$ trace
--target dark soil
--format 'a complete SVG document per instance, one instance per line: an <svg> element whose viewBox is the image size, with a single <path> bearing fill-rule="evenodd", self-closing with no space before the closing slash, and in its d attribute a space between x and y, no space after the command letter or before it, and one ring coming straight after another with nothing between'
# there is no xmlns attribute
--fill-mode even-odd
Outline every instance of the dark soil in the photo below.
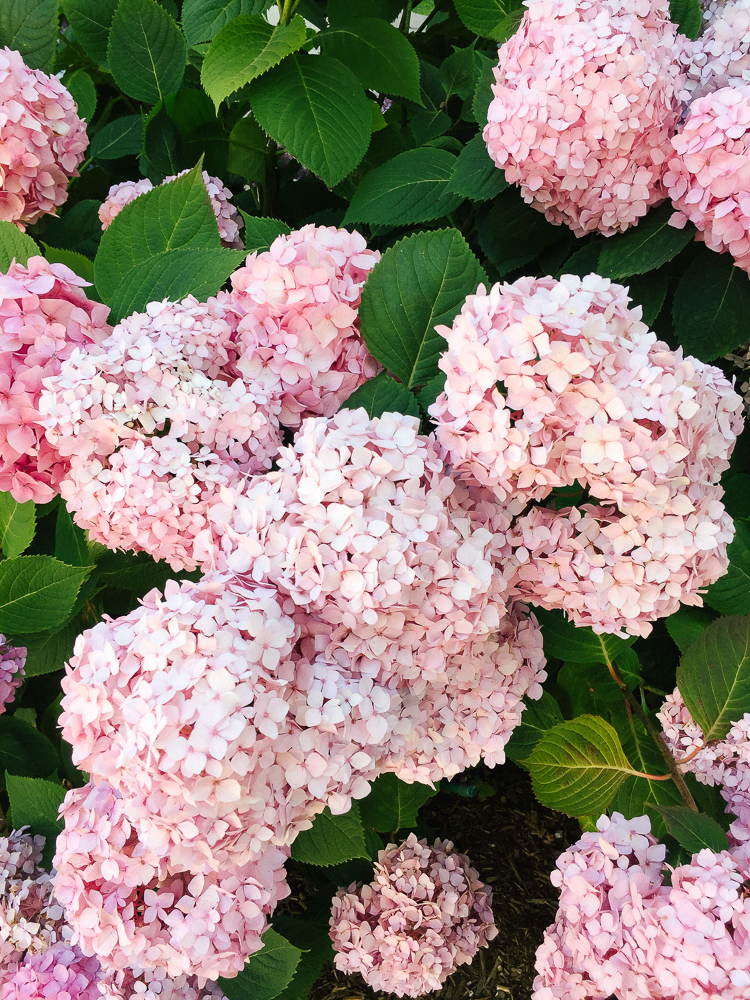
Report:
<svg viewBox="0 0 750 1000"><path fill-rule="evenodd" d="M471 964L460 967L440 991L428 995L436 1000L529 1000L534 976L534 956L546 927L554 920L559 895L548 879L560 853L581 836L578 822L542 806L535 800L527 772L510 762L493 770L478 768L474 775L495 788L495 795L484 799L466 797L443 790L420 809L420 818L442 838L451 838L457 850L468 855L481 877L493 887L493 910L499 933L487 948L482 949ZM373 991L357 976L344 976L329 963L310 992L309 1000L370 1000L386 996Z"/></svg>

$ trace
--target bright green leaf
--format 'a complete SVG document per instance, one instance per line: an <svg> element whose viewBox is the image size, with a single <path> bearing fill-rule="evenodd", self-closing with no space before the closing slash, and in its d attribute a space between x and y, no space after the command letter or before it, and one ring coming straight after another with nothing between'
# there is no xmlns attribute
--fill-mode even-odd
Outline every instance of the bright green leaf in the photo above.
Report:
<svg viewBox="0 0 750 1000"><path fill-rule="evenodd" d="M97 94L95 85L90 75L81 69L77 69L70 73L66 73L63 81L64 85L74 99L76 103L79 116L87 122L91 120L95 112L97 103Z"/></svg>
<svg viewBox="0 0 750 1000"><path fill-rule="evenodd" d="M377 831L387 833L416 826L418 809L429 799L436 794L436 789L424 784L416 783L407 784L390 772L380 776L372 783L370 794L359 802L360 815L363 823Z"/></svg>
<svg viewBox="0 0 750 1000"><path fill-rule="evenodd" d="M29 257L42 254L39 247L31 237L22 232L10 222L0 221L0 272L6 273L14 259L19 263L25 265Z"/></svg>
<svg viewBox="0 0 750 1000"><path fill-rule="evenodd" d="M97 132L92 141L90 149L90 154L93 158L106 160L117 159L129 155L137 155L141 153L143 147L144 125L143 118L137 114L116 119Z"/></svg>
<svg viewBox="0 0 750 1000"><path fill-rule="evenodd" d="M535 606L534 612L542 628L545 654L566 661L577 663L592 663L605 664L614 661L621 653L635 642L636 637L630 637L625 640L610 634L597 635L591 628L577 626L568 620L561 611L549 611Z"/></svg>
<svg viewBox="0 0 750 1000"><path fill-rule="evenodd" d="M198 43L210 41L227 23L240 16L261 14L272 4L274 0L184 0L182 11L182 25L188 45L192 47Z"/></svg>
<svg viewBox="0 0 750 1000"><path fill-rule="evenodd" d="M34 502L30 500L24 503L18 503L8 492L0 492L0 546L3 556L10 558L20 555L31 543L34 537L36 528L36 511Z"/></svg>
<svg viewBox="0 0 750 1000"><path fill-rule="evenodd" d="M74 622L64 626L61 630L52 632L42 632L30 635L15 635L12 640L15 645L22 646L27 649L27 656L24 668L26 676L37 676L53 672L62 668L72 654L74 642L79 630L78 624Z"/></svg>
<svg viewBox="0 0 750 1000"><path fill-rule="evenodd" d="M707 608L694 607L686 605L681 605L677 612L666 618L665 622L668 632L683 654L703 631L717 616Z"/></svg>
<svg viewBox="0 0 750 1000"><path fill-rule="evenodd" d="M110 28L119 0L62 0L62 8L75 34L77 40L92 59L101 66L107 68L107 48Z"/></svg>
<svg viewBox="0 0 750 1000"><path fill-rule="evenodd" d="M218 982L222 992L228 1000L273 1000L291 983L301 959L302 951L293 945L273 929L269 928L262 936L263 948L250 956L241 972L236 977L229 979L220 978Z"/></svg>
<svg viewBox="0 0 750 1000"><path fill-rule="evenodd" d="M64 824L58 817L58 812L66 793L62 785L38 778L16 776L9 772L6 776L6 786L9 797L14 829L28 826L30 835L40 835L46 838L42 861L42 867L50 868L55 852L56 837L62 832Z"/></svg>
<svg viewBox="0 0 750 1000"><path fill-rule="evenodd" d="M90 574L90 568L69 567L51 556L39 555L22 556L0 562L0 632L7 634L39 632L52 628L63 623L73 607L82 582Z"/></svg>
<svg viewBox="0 0 750 1000"><path fill-rule="evenodd" d="M18 718L6 714L0 717L0 787L4 787L6 773L23 777L45 778L54 772L60 765L59 755L50 741L34 727Z"/></svg>
<svg viewBox="0 0 750 1000"><path fill-rule="evenodd" d="M419 58L407 37L391 24L375 17L357 17L346 20L339 20L332 27L316 36L324 54L334 57L350 68L365 88L381 94L390 94L421 103Z"/></svg>
<svg viewBox="0 0 750 1000"><path fill-rule="evenodd" d="M342 405L347 409L365 408L371 418L378 417L385 412L396 412L419 417L419 408L416 397L403 385L397 382L384 371L358 388Z"/></svg>
<svg viewBox="0 0 750 1000"><path fill-rule="evenodd" d="M245 222L245 227L242 234L247 253L268 250L276 238L280 235L288 235L291 231L287 224L279 220L270 218L249 216L244 211L240 210L242 216Z"/></svg>
<svg viewBox="0 0 750 1000"><path fill-rule="evenodd" d="M728 846L727 836L714 818L684 806L673 806L657 805L653 807L661 814L665 821L669 832L689 853L695 854L706 848L716 853L727 850Z"/></svg>
<svg viewBox="0 0 750 1000"><path fill-rule="evenodd" d="M312 828L299 834L293 843L291 849L292 856L295 860L318 866L329 866L360 857L368 858L363 828L358 805L354 802L350 811L342 815L333 815L327 807L315 817Z"/></svg>
<svg viewBox="0 0 750 1000"><path fill-rule="evenodd" d="M671 21L677 25L680 32L692 40L697 39L700 33L702 18L702 9L700 0L670 0L669 8Z"/></svg>
<svg viewBox="0 0 750 1000"><path fill-rule="evenodd" d="M179 88L187 61L187 47L181 31L166 10L154 0L120 0L111 25L107 54L109 67L118 85L130 97L153 105Z"/></svg>
<svg viewBox="0 0 750 1000"><path fill-rule="evenodd" d="M0 45L19 51L28 67L41 69L48 69L54 54L57 38L59 17L57 0L3 0L0 4Z"/></svg>
<svg viewBox="0 0 750 1000"><path fill-rule="evenodd" d="M631 227L623 234L613 236L605 241L599 261L599 273L614 280L618 280L653 270L674 258L695 237L695 227L689 223L682 229L676 229L668 223L675 211L669 201L651 211L637 226Z"/></svg>
<svg viewBox="0 0 750 1000"><path fill-rule="evenodd" d="M454 193L478 202L491 200L508 187L504 172L494 162L488 154L486 145L480 133L472 138L463 149L454 165L452 174L447 189L447 193Z"/></svg>
<svg viewBox="0 0 750 1000"><path fill-rule="evenodd" d="M537 700L524 701L525 706L521 718L521 724L514 729L510 739L505 748L507 758L516 762L525 762L543 735L548 731L563 721L563 715L555 698L549 692L544 691L541 698Z"/></svg>
<svg viewBox="0 0 750 1000"><path fill-rule="evenodd" d="M673 315L675 334L686 355L692 355L704 361L711 361L732 350L747 340L747 317L750 313L750 279L745 271L735 265L731 254L720 254L704 249L684 272L674 296Z"/></svg>
<svg viewBox="0 0 750 1000"><path fill-rule="evenodd" d="M750 613L750 522L742 520L735 520L735 537L726 549L729 560L729 568L726 574L709 587L704 597L704 603L724 615L741 615Z"/></svg>
<svg viewBox="0 0 750 1000"><path fill-rule="evenodd" d="M455 0L455 7L459 16L467 28L479 35L500 42L505 40L515 31L524 9L517 0Z"/></svg>

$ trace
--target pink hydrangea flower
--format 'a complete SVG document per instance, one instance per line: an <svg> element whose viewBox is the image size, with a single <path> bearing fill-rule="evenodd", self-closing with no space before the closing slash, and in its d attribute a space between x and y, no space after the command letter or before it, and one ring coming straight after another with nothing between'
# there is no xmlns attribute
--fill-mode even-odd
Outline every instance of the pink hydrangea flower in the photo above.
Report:
<svg viewBox="0 0 750 1000"><path fill-rule="evenodd" d="M0 991L0 1000L101 1000L99 985L101 970L97 957L85 957L77 947L61 941L53 945L43 953L27 954L12 976L6 980Z"/></svg>
<svg viewBox="0 0 750 1000"><path fill-rule="evenodd" d="M76 104L69 93L57 78L26 66L19 52L5 47L0 53L0 143L3 151L0 166L0 219L14 223L22 230L46 213L52 213L67 200L67 186L70 178L76 175L88 144L85 122L78 116Z"/></svg>
<svg viewBox="0 0 750 1000"><path fill-rule="evenodd" d="M27 651L25 647L12 647L7 644L4 636L0 636L0 714L4 714L6 706L14 700L15 692L22 683L24 678L24 669Z"/></svg>
<svg viewBox="0 0 750 1000"><path fill-rule="evenodd" d="M209 507L220 488L244 483L246 476L269 468L281 445L280 401L268 385L248 384L228 372L237 353L232 343L233 332L222 308L214 299L204 304L189 296L180 303L150 303L145 314L136 313L121 322L97 350L76 351L49 380L39 405L44 414L47 441L69 464L59 488L76 521L107 547L145 551L177 568L195 569L194 540L206 527Z"/></svg>
<svg viewBox="0 0 750 1000"><path fill-rule="evenodd" d="M682 101L687 105L698 98L722 88L740 86L750 83L750 0L713 0L703 4L703 28L696 41L680 37L681 46L680 57L686 77L680 96Z"/></svg>
<svg viewBox="0 0 750 1000"><path fill-rule="evenodd" d="M231 203L232 193L218 177L211 176L204 170L202 175L218 225L222 246L243 250L244 244L238 231L244 226L244 221L238 211ZM127 181L112 186L105 201L101 205L98 212L103 231L107 229L114 219L124 207L142 194L154 189L152 182L146 178L139 181ZM162 183L166 184L189 172L185 170L175 175L167 176Z"/></svg>
<svg viewBox="0 0 750 1000"><path fill-rule="evenodd" d="M354 883L334 896L330 921L336 968L347 973L358 972L373 989L402 996L418 997L426 992L438 989L458 966L467 962L498 933L491 911L492 889L482 882L466 856L453 852L452 842L436 840L433 848L412 833L401 846L391 845L379 853L375 879L368 885Z"/></svg>
<svg viewBox="0 0 750 1000"><path fill-rule="evenodd" d="M670 158L665 180L676 211L669 223L681 229L689 219L698 229L697 238L703 240L709 248L717 252L730 252L738 266L750 273L750 238L747 231L750 226L750 85L725 87L708 93L692 102L683 128L671 141L676 154Z"/></svg>
<svg viewBox="0 0 750 1000"><path fill-rule="evenodd" d="M248 380L282 379L283 393L282 423L296 429L305 415L332 415L360 384L377 374L381 367L368 352L359 332L358 309L363 283L381 255L368 249L364 239L359 233L309 225L288 235L276 238L269 251L249 255L246 265L232 274L233 290L226 305L237 310L242 354L237 367Z"/></svg>
<svg viewBox="0 0 750 1000"><path fill-rule="evenodd" d="M79 347L101 342L111 330L106 323L108 307L87 299L82 289L88 284L61 263L50 264L40 256L30 257L26 267L13 262L5 275L0 274L0 490L8 492L20 503L31 499L41 504L51 500L67 467L67 461L46 438L40 420L39 404L43 379L59 373L63 362Z"/></svg>
<svg viewBox="0 0 750 1000"><path fill-rule="evenodd" d="M520 184L524 200L542 212L552 224L566 223L578 236L597 230L608 235L637 224L650 208L666 199L662 177L671 151L669 141L679 121L680 105L675 92L680 82L675 26L670 22L668 4L662 0L532 0L515 35L502 46L484 136L490 155L511 183Z"/></svg>
<svg viewBox="0 0 750 1000"><path fill-rule="evenodd" d="M125 969L117 972L106 974L99 982L99 989L102 1000L225 1000L223 993L217 984L209 980L200 986L198 976L168 976L164 969L142 970Z"/></svg>

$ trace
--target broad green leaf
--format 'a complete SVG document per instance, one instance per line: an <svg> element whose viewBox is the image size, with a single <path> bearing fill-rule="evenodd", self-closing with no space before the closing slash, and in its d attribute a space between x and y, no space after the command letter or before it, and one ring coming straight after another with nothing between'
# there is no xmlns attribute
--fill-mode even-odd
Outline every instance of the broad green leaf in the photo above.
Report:
<svg viewBox="0 0 750 1000"><path fill-rule="evenodd" d="M94 264L92 260L77 252L49 246L43 243L42 246L45 258L51 263L61 263L70 268L77 275L93 285L94 281ZM86 294L91 300L97 297L95 288L86 288Z"/></svg>
<svg viewBox="0 0 750 1000"><path fill-rule="evenodd" d="M724 495L721 500L729 514L736 520L750 517L750 476L746 473L735 472L728 470L722 477L721 485L724 489Z"/></svg>
<svg viewBox="0 0 750 1000"><path fill-rule="evenodd" d="M333 26L343 21L349 21L353 18L367 17L375 17L384 19L389 22L393 22L400 13L404 5L404 0L328 0L326 11L329 21Z"/></svg>
<svg viewBox="0 0 750 1000"><path fill-rule="evenodd" d="M74 99L76 103L79 116L87 122L91 120L95 112L97 103L97 94L95 85L90 75L81 69L76 69L72 73L66 74L63 80L64 85Z"/></svg>
<svg viewBox="0 0 750 1000"><path fill-rule="evenodd" d="M626 758L618 735L614 728L598 716L583 715L574 720L561 723L544 734L525 763L531 774L535 794L542 804L573 816L591 815L598 816L606 809L624 781L634 770Z"/></svg>
<svg viewBox="0 0 750 1000"><path fill-rule="evenodd" d="M484 67L485 57L476 50L473 45L466 48L455 49L453 53L444 59L439 69L440 77L447 99L454 95L466 100L473 97L478 80Z"/></svg>
<svg viewBox="0 0 750 1000"><path fill-rule="evenodd" d="M455 0L455 8L460 18L468 29L481 36L500 42L508 38L516 29L523 11L521 4L515 0Z"/></svg>
<svg viewBox="0 0 750 1000"><path fill-rule="evenodd" d="M604 240L594 240L575 252L565 261L560 270L560 274L572 274L581 277L597 272L598 264Z"/></svg>
<svg viewBox="0 0 750 1000"><path fill-rule="evenodd" d="M656 811L656 806L680 806L684 800L673 781L659 781L632 775L626 779L611 804L611 809L619 811L628 819L647 813L651 819L653 835L659 840L668 828L660 813ZM667 773L664 757L640 721L634 718L632 728L626 726L620 730L626 755L636 769L646 774L661 775Z"/></svg>
<svg viewBox="0 0 750 1000"><path fill-rule="evenodd" d="M60 765L59 755L51 742L34 727L18 718L6 714L0 717L0 787L4 787L6 773L23 777L45 778L54 772Z"/></svg>
<svg viewBox="0 0 750 1000"><path fill-rule="evenodd" d="M65 505L61 503L58 507L56 522L55 545L55 558L70 566L91 566L91 561L89 555L88 540L85 531L74 523L71 515Z"/></svg>
<svg viewBox="0 0 750 1000"><path fill-rule="evenodd" d="M492 86L495 82L494 71L494 64L490 61L486 61L483 67L477 81L472 102L472 111L474 118L482 130L487 123L489 105L493 99Z"/></svg>
<svg viewBox="0 0 750 1000"><path fill-rule="evenodd" d="M144 136L144 153L152 167L160 173L166 176L179 174L190 162L187 146L177 125L163 105L150 117L146 125Z"/></svg>
<svg viewBox="0 0 750 1000"><path fill-rule="evenodd" d="M451 127L452 123L450 116L440 109L429 108L414 115L410 122L409 129L412 134L415 146L421 146L441 136Z"/></svg>
<svg viewBox="0 0 750 1000"><path fill-rule="evenodd" d="M671 21L677 25L680 32L692 40L697 39L700 33L702 18L702 9L700 0L670 0L669 8Z"/></svg>
<svg viewBox="0 0 750 1000"><path fill-rule="evenodd" d="M228 169L242 177L249 182L266 183L266 174L269 157L268 137L252 117L248 115L237 122L230 132L228 154Z"/></svg>
<svg viewBox="0 0 750 1000"><path fill-rule="evenodd" d="M445 150L426 147L421 149L407 150L367 174L357 188L344 220L344 224L365 222L371 225L410 225L444 217L460 206L463 196L447 191L457 159Z"/></svg>
<svg viewBox="0 0 750 1000"><path fill-rule="evenodd" d="M729 568L726 574L709 587L704 597L704 603L724 615L741 615L750 613L750 522L742 520L735 520L735 537L727 548Z"/></svg>
<svg viewBox="0 0 750 1000"><path fill-rule="evenodd" d="M198 43L210 41L228 23L239 16L250 15L260 15L272 4L274 0L184 0L181 21L188 45L192 47Z"/></svg>
<svg viewBox="0 0 750 1000"><path fill-rule="evenodd" d="M302 950L293 945L273 929L269 928L262 936L263 948L248 958L243 969L236 977L229 979L220 978L218 982L222 992L228 1000L273 1000L291 983L302 956Z"/></svg>
<svg viewBox="0 0 750 1000"><path fill-rule="evenodd" d="M50 868L55 852L56 838L62 832L64 824L58 817L59 808L65 797L66 791L60 784L38 778L17 776L9 772L6 776L6 788L8 793L14 829L28 826L30 835L43 835L46 839L42 861L42 867Z"/></svg>
<svg viewBox="0 0 750 1000"><path fill-rule="evenodd" d="M13 637L13 644L24 647L28 650L24 669L26 676L37 676L53 672L62 668L72 654L74 643L79 631L79 625L74 622L55 632L42 632L30 635L17 635Z"/></svg>
<svg viewBox="0 0 750 1000"><path fill-rule="evenodd" d="M727 804L721 794L721 785L710 786L697 781L695 773L684 773L684 779L696 803L701 811L712 817L725 832L728 830L734 818L732 813L726 811ZM679 804L683 805L683 799Z"/></svg>
<svg viewBox="0 0 750 1000"><path fill-rule="evenodd" d="M119 87L130 97L153 105L180 87L187 60L187 49L184 37L173 19L161 5L153 0L120 0L111 25L107 54L109 67Z"/></svg>
<svg viewBox="0 0 750 1000"><path fill-rule="evenodd" d="M108 124L97 133L92 140L90 151L92 157L105 160L116 159L129 155L139 155L143 148L144 124L142 117L138 115L119 117Z"/></svg>
<svg viewBox="0 0 750 1000"><path fill-rule="evenodd" d="M665 624L670 635L678 647L681 653L685 652L688 648L711 623L717 615L707 608L703 608L681 605L678 611L665 619Z"/></svg>
<svg viewBox="0 0 750 1000"><path fill-rule="evenodd" d="M319 977L326 962L333 960L334 954L327 926L313 923L296 917L274 914L273 919L273 927L302 952L300 961L289 984L275 1000L306 1000L309 992L315 982Z"/></svg>
<svg viewBox="0 0 750 1000"><path fill-rule="evenodd" d="M438 397L444 390L446 377L444 372L440 371L433 378L429 380L417 394L417 398L422 409L427 414L428 408L436 401Z"/></svg>
<svg viewBox="0 0 750 1000"><path fill-rule="evenodd" d="M75 34L77 40L92 59L101 66L107 68L107 48L110 28L119 0L62 0L62 8Z"/></svg>
<svg viewBox="0 0 750 1000"><path fill-rule="evenodd" d="M22 232L10 222L0 221L0 273L6 273L14 259L17 263L25 265L30 257L41 254L39 247L31 237Z"/></svg>
<svg viewBox="0 0 750 1000"><path fill-rule="evenodd" d="M54 54L57 38L59 17L57 0L3 0L0 4L0 45L19 51L29 68L48 69Z"/></svg>
<svg viewBox="0 0 750 1000"><path fill-rule="evenodd" d="M720 254L704 249L684 272L674 296L673 309L674 332L686 355L692 355L704 361L711 361L722 356L747 340L747 317L750 313L750 279L745 271L735 265L731 254Z"/></svg>
<svg viewBox="0 0 750 1000"><path fill-rule="evenodd" d="M497 167L489 155L481 134L473 137L463 149L454 165L452 174L447 189L447 193L454 193L478 202L491 200L508 187L503 170Z"/></svg>
<svg viewBox="0 0 750 1000"><path fill-rule="evenodd" d="M479 284L487 282L486 275L463 237L457 230L448 229L413 234L388 249L372 271L363 289L360 313L362 335L372 354L409 389L424 385L438 375L437 361L445 346L445 339L434 329L438 325L450 326L468 294L475 293Z"/></svg>
<svg viewBox="0 0 750 1000"><path fill-rule="evenodd" d="M419 58L407 37L391 24L376 17L363 17L355 16L348 20L338 20L332 27L316 36L323 53L337 59L350 68L364 87L380 94L390 94L421 103Z"/></svg>
<svg viewBox="0 0 750 1000"><path fill-rule="evenodd" d="M153 588L163 590L165 582L169 579L190 579L197 580L200 575L199 571L192 573L177 573L164 561L157 562L145 553L135 553L128 551L112 551L108 550L96 556L98 574L103 585L129 591L136 597L142 596Z"/></svg>
<svg viewBox="0 0 750 1000"><path fill-rule="evenodd" d="M660 313L666 299L668 288L668 276L664 269L633 277L628 280L629 293L632 307L640 305L642 309L642 321L651 326Z"/></svg>
<svg viewBox="0 0 750 1000"><path fill-rule="evenodd" d="M677 672L677 684L687 707L696 723L700 726L706 741L721 740L727 735L732 723L741 720L744 714L750 711L750 616L721 617L703 630L682 656Z"/></svg>
<svg viewBox="0 0 750 1000"><path fill-rule="evenodd" d="M45 242L49 245L58 248L76 251L86 255L95 255L102 233L101 224L98 214L101 202L93 199L85 199L69 208L62 217L48 217L44 233Z"/></svg>
<svg viewBox="0 0 750 1000"><path fill-rule="evenodd" d="M249 216L244 211L240 210L242 216L245 222L245 227L242 235L244 240L247 253L268 250L276 238L280 235L288 235L291 231L289 226L280 220L270 218Z"/></svg>
<svg viewBox="0 0 750 1000"><path fill-rule="evenodd" d="M377 831L388 833L402 829L416 826L418 809L429 799L436 794L436 789L419 783L406 784L390 772L380 776L372 783L370 794L359 802L360 815L363 823Z"/></svg>
<svg viewBox="0 0 750 1000"><path fill-rule="evenodd" d="M344 408L349 409L365 408L371 418L378 417L385 412L396 412L419 417L419 408L416 397L403 385L397 382L384 371L380 374L366 382L361 386L342 404Z"/></svg>
<svg viewBox="0 0 750 1000"><path fill-rule="evenodd" d="M312 56L303 53L290 56L250 86L250 99L255 117L268 134L303 165L322 178L329 187L335 186L360 163L369 145L371 116L368 101L358 80L350 70L337 60L324 55Z"/></svg>
<svg viewBox="0 0 750 1000"><path fill-rule="evenodd" d="M477 235L483 251L498 270L501 276L538 256L543 249L565 237L566 233L559 227L553 227L545 220L544 215L525 203L516 188L509 188L496 197L489 212L479 219Z"/></svg>
<svg viewBox="0 0 750 1000"><path fill-rule="evenodd" d="M544 733L553 728L563 721L563 715L555 698L549 692L544 691L541 698L535 701L524 701L524 708L521 718L521 724L514 729L505 749L506 757L511 760L525 763Z"/></svg>
<svg viewBox="0 0 750 1000"><path fill-rule="evenodd" d="M226 97L279 64L287 56L299 50L306 40L305 21L297 14L288 25L272 26L262 18L253 16L240 16L226 24L214 38L204 60L201 71L201 83L217 108Z"/></svg>
<svg viewBox="0 0 750 1000"><path fill-rule="evenodd" d="M358 806L355 801L350 811L343 815L333 815L328 807L315 817L312 828L299 834L293 843L291 849L292 856L295 860L318 866L329 866L360 857L368 858L363 827Z"/></svg>
<svg viewBox="0 0 750 1000"><path fill-rule="evenodd" d="M10 558L20 555L31 543L34 537L36 528L36 509L33 500L20 504L8 492L1 492L0 497L0 546L3 556Z"/></svg>
<svg viewBox="0 0 750 1000"><path fill-rule="evenodd" d="M600 716L611 722L619 731L629 723L622 692L603 662L595 663L579 663L565 662L557 675L557 682L560 688L565 691L568 697L572 714L576 716L587 714Z"/></svg>
<svg viewBox="0 0 750 1000"><path fill-rule="evenodd" d="M653 210L635 226L629 228L624 234L612 236L605 241L599 261L599 273L614 280L618 280L653 270L674 258L695 237L695 227L689 223L682 229L677 229L669 225L669 220L675 212L670 202L666 202L661 206Z"/></svg>
<svg viewBox="0 0 750 1000"><path fill-rule="evenodd" d="M728 846L727 836L715 819L703 813L697 812L685 806L675 806L657 805L653 807L661 814L665 821L669 832L689 853L695 854L706 848L716 853L727 850Z"/></svg>
<svg viewBox="0 0 750 1000"><path fill-rule="evenodd" d="M63 623L73 607L81 585L90 572L90 567L83 568L67 566L51 556L41 555L23 555L0 562L0 632L6 634L33 633L47 630Z"/></svg>
<svg viewBox="0 0 750 1000"><path fill-rule="evenodd" d="M566 661L578 663L591 663L606 664L614 661L621 653L635 642L635 635L625 640L610 634L597 635L590 627L578 627L568 620L561 611L549 611L535 606L534 612L542 628L545 654Z"/></svg>

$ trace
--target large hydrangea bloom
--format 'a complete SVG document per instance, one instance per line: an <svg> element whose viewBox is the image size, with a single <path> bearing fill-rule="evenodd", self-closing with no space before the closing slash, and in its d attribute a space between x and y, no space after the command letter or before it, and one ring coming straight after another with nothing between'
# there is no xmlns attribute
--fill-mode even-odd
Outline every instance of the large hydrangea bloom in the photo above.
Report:
<svg viewBox="0 0 750 1000"><path fill-rule="evenodd" d="M79 347L100 343L111 330L106 323L108 308L87 298L82 289L89 284L60 263L49 264L43 257L32 256L25 266L13 262L5 275L0 274L0 490L8 492L19 502L32 500L41 504L52 499L67 468L67 461L45 436L39 412L43 378L59 374L63 362Z"/></svg>
<svg viewBox="0 0 750 1000"><path fill-rule="evenodd" d="M579 236L597 230L608 236L636 224L649 208L666 199L662 178L681 108L675 92L679 79L675 30L666 0L531 0L517 34L502 46L484 136L490 155L511 183L519 183L524 200L539 210L554 224L566 223Z"/></svg>
<svg viewBox="0 0 750 1000"><path fill-rule="evenodd" d="M25 647L13 647L8 645L4 636L0 635L0 714L4 713L7 705L14 700L16 690L22 684L24 677L24 670L27 651Z"/></svg>
<svg viewBox="0 0 750 1000"><path fill-rule="evenodd" d="M687 104L714 91L726 87L750 84L750 0L711 0L704 6L702 32L696 40L681 38L680 58L686 77L680 95L683 102Z"/></svg>
<svg viewBox="0 0 750 1000"><path fill-rule="evenodd" d="M78 948L60 940L42 953L27 953L15 972L0 989L0 1000L101 1000L99 983L101 976L101 968L97 958L84 956Z"/></svg>
<svg viewBox="0 0 750 1000"><path fill-rule="evenodd" d="M85 122L78 116L76 104L67 90L57 78L26 66L19 52L5 47L0 54L0 219L14 223L22 230L45 213L52 213L66 201L69 178L76 175L88 144Z"/></svg>

